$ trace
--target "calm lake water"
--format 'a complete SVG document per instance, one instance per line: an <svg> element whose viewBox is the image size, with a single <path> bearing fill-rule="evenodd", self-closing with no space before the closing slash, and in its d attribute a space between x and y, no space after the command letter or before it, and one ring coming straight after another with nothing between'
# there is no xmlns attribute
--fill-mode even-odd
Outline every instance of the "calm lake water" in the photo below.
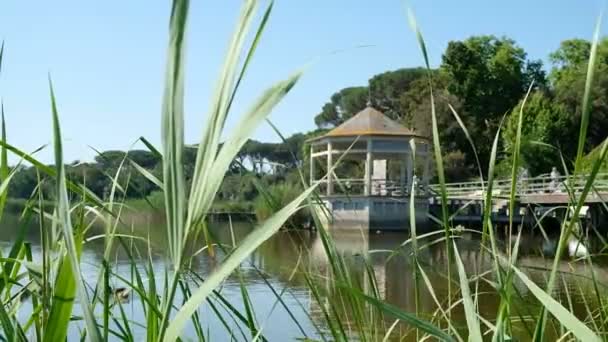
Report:
<svg viewBox="0 0 608 342"><path fill-rule="evenodd" d="M279 232L254 253L242 266L240 275L249 293L259 327L270 341L292 340L305 337L303 330L310 338L318 338L318 330L326 330L319 305L306 283L302 270L306 270L325 282L330 293L331 276L326 255L318 233L306 231ZM404 233L371 233L356 230L331 232L337 248L344 257L355 281L365 282L366 261L372 266L381 296L388 302L410 312L415 312L414 284L412 274L411 251L408 246L400 246L410 237ZM564 301L568 295L575 313L583 318L586 312L585 302L592 307L597 302L591 279L591 268L583 262L576 262L567 258L560 265L562 274L555 292ZM420 259L440 302L445 303L448 294L445 246L442 242L432 243L443 235L439 234L426 240L427 245L420 253ZM536 283L543 286L548 273L544 269L549 268L552 260L541 255L549 246L542 237L524 234L521 244L519 266ZM150 236L153 267L156 271L157 283L162 284L163 272L167 269L165 235L162 224L151 218L150 223L140 222L134 229L139 236ZM491 269L490 259L481 256L478 234L465 233L456 241L469 278ZM97 281L103 253L102 239L86 243L82 258L82 267L85 279L92 285ZM228 245L236 244L253 229L253 224L241 222L230 226L224 223L213 224L212 232L218 242ZM514 301L514 315L527 316L538 313L538 304L521 281L515 280L513 284L522 297ZM488 282L480 282L480 314L491 321L496 315L499 298ZM192 271L204 278L220 264L225 256L220 250L213 259L205 251L192 258ZM230 340L230 334L207 305L201 309L204 325L213 340ZM243 308L239 276L235 274L224 283L220 291L236 308ZM113 271L129 279L133 276L130 261L125 252L118 248L113 253ZM124 307L131 320L145 324L138 295L132 295ZM608 267L599 259L592 267L604 295L608 283ZM429 317L438 308L424 284L420 312ZM4 219L5 228L0 233L3 248L9 249L14 235L14 224ZM465 330L466 325L462 310L458 307L451 318ZM34 258L40 255L39 238L33 231L29 236L34 252ZM276 293L282 294L282 299L298 322L298 326L277 299ZM243 339L236 322L230 321L235 339ZM513 334L526 338L525 325ZM79 337L78 328L75 323L71 336ZM111 284L117 287L124 286L117 278ZM185 332L186 336L195 337L191 327ZM143 337L145 333L143 326L135 332ZM140 260L139 269L143 271L146 260ZM138 244L140 251L146 252L147 246ZM245 329L246 339L251 338ZM75 315L80 310L75 306ZM531 330L534 322L529 322Z"/></svg>

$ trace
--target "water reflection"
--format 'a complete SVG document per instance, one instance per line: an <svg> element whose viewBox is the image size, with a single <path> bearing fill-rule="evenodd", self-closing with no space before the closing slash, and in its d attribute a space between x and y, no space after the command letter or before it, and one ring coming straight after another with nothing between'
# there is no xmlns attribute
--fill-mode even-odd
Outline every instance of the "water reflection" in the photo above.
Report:
<svg viewBox="0 0 608 342"><path fill-rule="evenodd" d="M340 297L335 285L335 277L320 234L308 231L288 232L278 233L262 245L243 265L240 276L233 275L222 285L221 294L238 308L242 308L241 279L246 286L265 335L270 340L298 339L304 335L289 314L293 315L310 337L316 337L315 326L327 331L323 309ZM330 233L336 251L343 259L352 282L363 292L369 294L376 291L383 300L408 312L416 312L415 286L412 243L406 243L409 235L401 233L370 234L361 230L340 231L335 230ZM149 251L158 284L162 284L163 273L168 269L164 224L158 216L150 215L122 228L121 233L138 236L138 239L125 239L124 244L116 243L112 251L113 272L127 278L132 277L131 259L124 248L144 257L136 259L137 270L144 271ZM459 287L456 272L451 279L447 277L448 262L447 251L442 231L419 241L418 260L432 287L421 281L418 309L422 316L430 320L437 310L436 300L445 308L448 302L449 283L454 294ZM556 284L556 297L568 302L577 316L585 319L588 314L586 306L597 307L598 296L592 280L592 274L599 285L600 297L605 295L608 282L608 269L602 260L595 259L592 265L567 259L559 264L560 276ZM492 285L498 281L492 276L493 261L487 251L482 252L479 233L463 232L455 241L469 279L479 278L478 286L480 314L491 322L496 315L500 299ZM542 257L545 241L542 235L523 234L521 240L518 267L540 286L544 286L553 259ZM211 258L207 252L197 253L204 245L203 241L191 243L191 271L204 278L213 271L227 255L216 247L216 256ZM96 281L104 251L103 239L97 239L86 243L82 258L84 278L93 285ZM239 243L253 229L251 223L215 224L211 232L218 243L229 247ZM512 283L517 293L513 300L512 317L532 317L537 314L539 305L522 282L516 278ZM231 336L207 306L201 312L212 339L223 340ZM0 229L0 239L4 240L3 249L9 248L16 231L18 219L3 218L6 229ZM144 323L139 299L133 294L126 310L133 320ZM38 228L34 224L27 239L33 244L34 259L39 258ZM526 324L518 324L514 335L525 340L528 336L525 329L533 329L533 318ZM451 313L457 327L466 327L461 306L457 306ZM321 289L320 296L315 296L310 289L310 279ZM504 254L509 240L502 237L499 247ZM408 327L400 325L395 334L405 334ZM277 297L278 293L283 293L282 300L287 309L278 304ZM125 285L114 278L111 285L119 288ZM352 317L352 313L344 312L344 317ZM103 230L96 230L91 235L100 234ZM375 284L370 284L370 274ZM455 273L455 265L450 268ZM392 324L390 319L385 326Z"/></svg>
<svg viewBox="0 0 608 342"><path fill-rule="evenodd" d="M437 312L437 301L447 308L450 281L453 295L459 287L455 265L451 264L452 278L447 277L448 261L446 245L441 239L443 232L419 241L418 259L432 289L423 282L419 282L420 300L416 309L414 271L411 243L407 243L408 235L395 233L371 234L359 231L332 231L331 235L336 249L344 259L350 274L366 293L370 293L368 278L371 272L375 278L375 284L380 297L387 302L409 312L419 311L428 318ZM299 233L283 233L278 235L259 251L264 261L259 266L283 278L292 273L297 259L302 268L319 274L326 283L318 282L324 287L328 298L338 295L333 283L330 261L319 234ZM597 307L598 299L605 295L608 282L608 269L602 260L595 259L593 265L582 261L575 261L566 257L558 266L559 275L554 294L571 308L576 315L583 320L588 316L587 306ZM464 233L456 239L457 250L470 280L479 278L478 286L480 314L491 322L496 317L500 300L494 285L498 280L493 276L494 262L487 251L482 252L478 233ZM525 233L521 239L519 257L517 267L538 285L544 288L553 260L542 256L544 237ZM516 277L511 281L516 293L512 298L512 317L534 317L541 307L521 280ZM533 331L535 322L532 318L525 323L516 323L514 335L524 339L530 338L526 330ZM320 322L324 321L320 305L328 305L327 298L320 304L311 299L310 310ZM457 306L452 312L452 319L463 326L467 325L462 308ZM500 244L501 256L506 259L508 241L502 240ZM303 282L296 277L289 282L289 286L304 286ZM598 290L594 287L593 276L597 280ZM301 251L308 251L303 259ZM275 264L267 260L279 260Z"/></svg>

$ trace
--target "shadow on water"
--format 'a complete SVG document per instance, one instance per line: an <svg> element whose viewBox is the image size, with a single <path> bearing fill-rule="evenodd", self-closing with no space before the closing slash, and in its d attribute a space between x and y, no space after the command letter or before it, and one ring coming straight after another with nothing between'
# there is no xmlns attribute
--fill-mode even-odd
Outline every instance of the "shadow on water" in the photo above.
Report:
<svg viewBox="0 0 608 342"><path fill-rule="evenodd" d="M335 292L329 261L319 234L308 231L281 231L267 241L242 265L241 278L234 275L225 282L221 289L221 294L238 308L243 307L239 283L242 278L246 285L265 335L271 340L302 337L302 334L277 301L268 284L278 292L286 289L285 304L303 327L314 336L314 325L325 326L319 305L324 305L313 298L305 274L314 274L317 286L323 289L324 300L329 301ZM370 265L376 280L379 296L387 302L409 312L416 311L411 244L402 245L410 237L404 233L385 233L379 234L356 230L336 230L331 233L337 252L342 256L351 277L364 293L370 289L365 286ZM492 270L492 261L488 253L481 253L479 233L464 232L455 240L469 279L481 276L486 280L479 282L479 310L481 315L491 321L498 309L499 297L491 284L494 280L487 271ZM153 263L160 285L163 273L168 267L166 260L166 233L162 216L156 212L125 219L125 224L119 227L118 233L140 237L127 242L144 253L151 250ZM561 278L556 289L557 297L564 301L568 296L573 312L580 317L586 317L586 305L597 305L590 265L566 258L558 265ZM436 235L419 241L419 261L428 277L438 300L444 305L448 300L447 261L445 243ZM518 267L540 286L544 285L552 259L543 257L547 242L541 234L522 234ZM229 246L239 242L254 228L249 222L236 222L231 225L219 223L212 225L211 231L217 242ZM98 273L104 250L103 239L95 239L85 245L82 261L86 280L94 282ZM519 279L515 279L513 285L517 293L514 298L512 315L532 318L537 314L539 305ZM218 248L215 258L202 251L191 258L191 270L204 278L220 264L225 256ZM117 243L112 252L114 272L131 278L131 260ZM5 215L0 233L3 248L9 248L20 222L17 216ZM422 285L418 311L427 319L431 321L438 308L428 288ZM603 260L598 259L592 266L601 291L605 295L608 282L608 268ZM200 309L210 317L205 321L212 337L225 338L227 333L207 307ZM40 254L38 226L33 222L26 239L32 243L35 259ZM467 329L462 307L458 306L452 312L452 319L459 328ZM135 321L145 322L134 295L129 313ZM190 246L193 254L204 246L204 241L200 240ZM91 229L90 236L103 234L103 226ZM527 337L523 323L514 334ZM145 266L146 259L137 259L137 267L142 270ZM457 275L453 275L452 283L458 289ZM112 286L125 286L113 279ZM530 321L527 329L532 329L534 322ZM506 251L504 239L501 248Z"/></svg>

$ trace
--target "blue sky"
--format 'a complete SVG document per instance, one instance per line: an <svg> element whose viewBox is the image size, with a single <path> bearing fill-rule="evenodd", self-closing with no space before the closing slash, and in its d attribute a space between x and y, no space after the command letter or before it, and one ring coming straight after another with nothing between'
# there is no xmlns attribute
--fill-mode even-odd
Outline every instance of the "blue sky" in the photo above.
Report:
<svg viewBox="0 0 608 342"><path fill-rule="evenodd" d="M54 81L64 136L66 160L90 160L96 154L89 146L100 150L128 148L142 134L155 143L160 143L160 110L169 5L169 0L41 1L3 1L0 5L0 35L6 42L5 57L0 78L0 95L4 99L10 143L29 151L52 141L47 75L50 71ZM407 22L405 9L408 4L413 8L426 40L433 65L438 65L447 42L481 34L506 35L516 40L532 58L546 59L562 40L575 37L590 38L598 15L605 5L604 1L559 0L509 1L466 0L456 1L422 0L406 2L399 0L276 0L272 17L228 123L228 129L263 89L314 59L320 57L300 82L272 114L271 118L286 135L314 128L313 118L333 92L344 87L364 84L374 74L392 69L422 65L421 56ZM188 40L186 106L186 143L196 143L203 128L208 102L241 2L237 0L192 0ZM267 141L279 140L267 125L258 128L254 138ZM51 162L52 154L50 148L39 155L44 162ZM361 45L374 45L366 48L355 48Z"/></svg>

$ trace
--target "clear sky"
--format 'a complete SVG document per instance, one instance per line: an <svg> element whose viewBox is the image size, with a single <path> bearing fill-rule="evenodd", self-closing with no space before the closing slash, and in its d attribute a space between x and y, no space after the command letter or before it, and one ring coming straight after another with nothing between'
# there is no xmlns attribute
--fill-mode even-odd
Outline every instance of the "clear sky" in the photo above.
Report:
<svg viewBox="0 0 608 342"><path fill-rule="evenodd" d="M141 135L156 143L160 143L160 106L170 0L114 0L94 1L64 0L21 0L0 2L0 35L6 42L5 57L0 78L0 94L4 100L8 127L9 142L27 151L52 141L47 74L52 72L65 141L66 160L91 160L95 153L88 145L100 150L126 149ZM374 74L388 70L421 65L421 56L407 22L406 5L413 8L426 40L433 65L438 65L443 51L450 40L460 40L472 35L486 34L505 35L514 39L534 58L546 59L562 40L577 37L590 39L598 15L605 5L603 0L515 0L503 1L463 0L459 1L413 0L408 3L400 0L277 0L270 22L228 123L228 128L263 89L314 59L320 57L300 82L272 114L271 118L286 135L314 128L313 118L332 93L346 86L363 85ZM197 143L203 127L209 99L241 2L237 0L192 0L188 41L186 105L186 143ZM277 141L278 137L266 125L259 128L254 138L266 141ZM52 154L50 149L39 154L42 160L50 163ZM374 45L366 48L354 48L361 45ZM331 51L346 49L335 55Z"/></svg>

